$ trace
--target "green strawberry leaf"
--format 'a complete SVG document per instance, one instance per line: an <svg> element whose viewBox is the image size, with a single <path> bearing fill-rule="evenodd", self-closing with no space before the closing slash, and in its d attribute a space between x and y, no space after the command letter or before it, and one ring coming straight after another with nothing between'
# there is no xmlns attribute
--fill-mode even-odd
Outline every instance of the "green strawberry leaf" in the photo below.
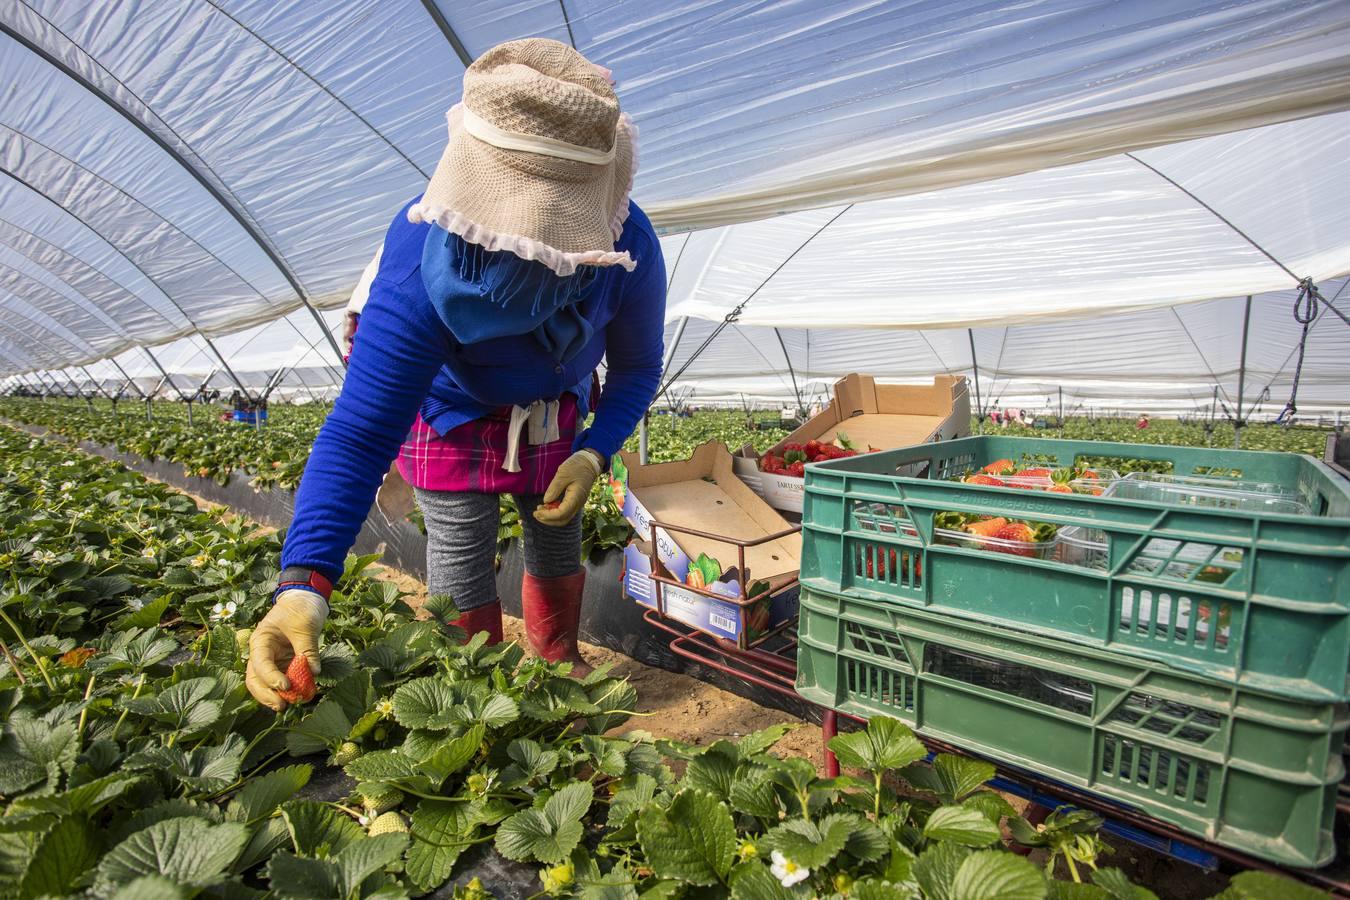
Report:
<svg viewBox="0 0 1350 900"><path fill-rule="evenodd" d="M776 850L793 862L806 868L817 869L826 866L841 852L848 841L858 820L847 814L832 814L824 817L818 822L800 818L793 818L776 827L763 836L762 841L765 849L771 852Z"/></svg>
<svg viewBox="0 0 1350 900"><path fill-rule="evenodd" d="M413 680L399 687L392 697L394 718L402 725L411 729L446 730L458 723L456 710L457 701L451 687L444 679L436 677L426 677Z"/></svg>
<svg viewBox="0 0 1350 900"><path fill-rule="evenodd" d="M1091 876L1094 885L1102 887L1113 900L1158 900L1157 895L1145 888L1134 885L1121 870L1113 868L1105 868L1094 871ZM1234 900L1234 898L1224 898L1221 893L1213 900ZM1276 894L1271 900L1285 895Z"/></svg>
<svg viewBox="0 0 1350 900"><path fill-rule="evenodd" d="M874 717L868 723L866 730L837 736L830 740L829 747L836 755L841 765L873 771L888 769L901 769L925 757L928 752L908 727L897 720L885 717Z"/></svg>
<svg viewBox="0 0 1350 900"><path fill-rule="evenodd" d="M961 900L1043 900L1047 891L1045 875L1024 858L1010 853L998 851L981 851L968 856L961 864L951 885L952 896Z"/></svg>
<svg viewBox="0 0 1350 900"><path fill-rule="evenodd" d="M296 765L278 769L250 780L229 803L225 814L229 820L248 824L267 818L309 782L313 769L308 765Z"/></svg>
<svg viewBox="0 0 1350 900"><path fill-rule="evenodd" d="M695 885L711 885L724 881L730 870L736 853L736 831L730 811L712 795L701 791L683 790L673 799L668 810L653 806L643 811L638 818L639 842L653 870L660 877Z"/></svg>
<svg viewBox="0 0 1350 900"><path fill-rule="evenodd" d="M947 841L973 847L985 847L999 840L1001 836L998 826L990 821L980 810L959 806L942 806L933 811L924 825L923 833L926 838L935 841Z"/></svg>
<svg viewBox="0 0 1350 900"><path fill-rule="evenodd" d="M19 895L25 897L39 897L44 895L65 896L72 893L84 874L98 863L101 850L100 843L89 820L83 816L69 816L62 819L41 838L19 885Z"/></svg>
<svg viewBox="0 0 1350 900"><path fill-rule="evenodd" d="M365 833L356 822L325 804L313 800L298 799L288 801L281 806L282 816L287 826L296 853L306 856L330 855L341 850L353 842L365 838Z"/></svg>
<svg viewBox="0 0 1350 900"><path fill-rule="evenodd" d="M406 874L420 891L430 891L443 883L449 876L455 864L476 834L475 818L471 804L461 801L449 801L445 802L422 800L413 814L411 822L412 842L409 846L406 863Z"/></svg>
<svg viewBox="0 0 1350 900"><path fill-rule="evenodd" d="M525 809L516 813L502 823L498 828L495 841L497 851L507 858L518 861L533 860L547 864L555 864L564 860L579 843L583 835L581 823L571 819L558 827L539 809Z"/></svg>
<svg viewBox="0 0 1350 900"><path fill-rule="evenodd" d="M101 886L100 893L110 893L112 889L145 875L160 875L174 882L195 887L206 887L221 881L248 841L249 832L243 825L232 823L212 825L199 818L181 818L159 822L133 834L108 852L98 864L96 884Z"/></svg>
<svg viewBox="0 0 1350 900"><path fill-rule="evenodd" d="M913 877L920 887L926 900L969 900L953 891L957 874L965 860L974 853L969 848L956 844L939 842L929 846L913 862L911 868Z"/></svg>

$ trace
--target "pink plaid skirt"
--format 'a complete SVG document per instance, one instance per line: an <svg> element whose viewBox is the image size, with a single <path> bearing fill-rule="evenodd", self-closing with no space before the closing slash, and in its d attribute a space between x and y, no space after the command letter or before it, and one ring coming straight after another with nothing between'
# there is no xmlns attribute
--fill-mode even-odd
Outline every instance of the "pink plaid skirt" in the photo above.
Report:
<svg viewBox="0 0 1350 900"><path fill-rule="evenodd" d="M507 453L511 407L502 407L485 416L454 428L444 435L437 434L419 415L399 453L397 465L405 480L414 487L428 490L490 493L543 494L562 462L572 453L572 445L577 429L577 404L575 395L569 392L560 397L558 415L558 440L538 445L530 445L521 437L518 454L520 472L509 472L503 466Z"/></svg>

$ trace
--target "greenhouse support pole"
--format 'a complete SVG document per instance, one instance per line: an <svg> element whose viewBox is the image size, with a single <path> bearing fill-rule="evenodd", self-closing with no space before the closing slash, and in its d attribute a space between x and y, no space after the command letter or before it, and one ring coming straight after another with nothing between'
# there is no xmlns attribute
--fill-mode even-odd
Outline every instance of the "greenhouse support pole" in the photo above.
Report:
<svg viewBox="0 0 1350 900"><path fill-rule="evenodd" d="M310 303L307 293L278 248L274 246L242 202L232 194L226 186L207 174L210 170L198 158L194 163L180 147L175 145L79 70L4 22L0 20L0 33L4 33L78 84L117 113L154 143L203 188L240 227L264 255L269 259L320 324L334 353L341 359L343 353L317 311ZM185 318L196 327L196 323L179 307ZM435 8L433 0L424 0L424 5ZM470 60L463 60L466 68Z"/></svg>
<svg viewBox="0 0 1350 900"><path fill-rule="evenodd" d="M797 405L797 413L799 419L805 420L806 416L806 411L803 405L801 395L795 374L795 370L791 361L779 328L775 327L773 330L782 350L790 376Z"/></svg>
<svg viewBox="0 0 1350 900"><path fill-rule="evenodd" d="M75 391L75 395L85 401L89 412L93 414L94 410L91 398L87 396L84 390L74 380L67 371L63 369L60 373L70 384Z"/></svg>
<svg viewBox="0 0 1350 900"><path fill-rule="evenodd" d="M52 378L44 372L39 372L34 375L41 386L44 396L49 397L55 396L68 397L67 393L59 388L59 387ZM46 376L44 381L44 375Z"/></svg>
<svg viewBox="0 0 1350 900"><path fill-rule="evenodd" d="M972 357L972 365L974 385L976 394L977 420L979 423L981 434L983 429L984 411L980 394L979 377L975 345L972 328L967 330Z"/></svg>
<svg viewBox="0 0 1350 900"><path fill-rule="evenodd" d="M670 344L666 349L662 365L662 375L668 371L687 326L688 316L682 316L677 322L675 331ZM649 403L648 410L644 414L639 427L639 454L640 462L645 466L649 461Z"/></svg>
<svg viewBox="0 0 1350 900"><path fill-rule="evenodd" d="M170 375L150 350L146 347L141 347L141 349L150 360L155 367L162 375L164 382L151 393L147 399L152 399L155 394L162 388L163 383L167 383L171 387L177 392L181 401L186 399L184 393L178 388Z"/></svg>
<svg viewBox="0 0 1350 900"><path fill-rule="evenodd" d="M30 374L36 383L40 401L41 400L45 400L48 392L46 387L42 382L40 378L37 378L35 373L27 373L23 376L25 380ZM25 386L30 386L27 380L24 381Z"/></svg>
<svg viewBox="0 0 1350 900"><path fill-rule="evenodd" d="M94 378L85 366L79 366L80 370L85 376L89 378L98 392L109 399L112 403L114 416L116 414L117 402L117 398L107 393L98 380Z"/></svg>
<svg viewBox="0 0 1350 900"><path fill-rule="evenodd" d="M639 430L639 458L642 465L647 465L649 462L649 428L650 406L644 411Z"/></svg>
<svg viewBox="0 0 1350 900"><path fill-rule="evenodd" d="M1243 405L1245 385L1247 352L1252 296L1248 295L1245 301L1243 325L1241 337L1240 362L1236 403L1236 409L1234 425L1234 449L1241 449L1241 430L1244 424L1243 417Z"/></svg>
<svg viewBox="0 0 1350 900"><path fill-rule="evenodd" d="M676 352L687 326L688 316L682 316L678 321L676 325L676 329L670 344L666 349L665 355L662 366L662 373L663 379L672 364ZM666 385L666 390L670 386L669 381Z"/></svg>
<svg viewBox="0 0 1350 900"><path fill-rule="evenodd" d="M199 333L198 335L211 350L221 364L222 368L244 395L246 399L251 399L251 396L242 382L229 366L225 359L213 342L204 335Z"/></svg>
<svg viewBox="0 0 1350 900"><path fill-rule="evenodd" d="M434 0L422 0L422 4L429 16L445 38L460 61L466 68L473 62L473 58L459 37L441 11Z"/></svg>
<svg viewBox="0 0 1350 900"><path fill-rule="evenodd" d="M108 362L112 364L127 380L129 385L135 390L140 398L144 399L148 399L137 383L114 358L109 357Z"/></svg>
<svg viewBox="0 0 1350 900"><path fill-rule="evenodd" d="M50 370L44 370L40 373L45 376L55 390L60 393L63 398L69 399L72 397L67 389L58 382Z"/></svg>

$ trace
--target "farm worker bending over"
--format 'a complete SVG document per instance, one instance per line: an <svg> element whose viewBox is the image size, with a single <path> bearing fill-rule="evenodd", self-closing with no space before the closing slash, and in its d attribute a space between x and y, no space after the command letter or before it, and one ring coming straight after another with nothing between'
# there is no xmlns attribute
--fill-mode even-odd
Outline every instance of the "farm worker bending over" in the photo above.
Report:
<svg viewBox="0 0 1350 900"><path fill-rule="evenodd" d="M635 163L635 129L621 110L607 72L556 40L529 39L498 45L470 65L463 78L463 100L448 111L449 143L425 191L397 213L386 235L339 398L315 442L297 496L274 603L251 637L247 685L258 701L279 711L288 682L283 672L293 655L303 655L318 673L318 642L327 614L327 596L392 460L413 487L428 530L428 591L451 596L462 614L456 623L501 641L502 618L494 574L499 493L513 494L524 528L523 615L530 646L547 660L573 662L575 672L590 671L578 654L577 635L585 570L580 565L580 513L593 485L653 399L661 373L666 278L660 244L647 217L629 198ZM595 371L603 356L608 364L602 390Z"/></svg>

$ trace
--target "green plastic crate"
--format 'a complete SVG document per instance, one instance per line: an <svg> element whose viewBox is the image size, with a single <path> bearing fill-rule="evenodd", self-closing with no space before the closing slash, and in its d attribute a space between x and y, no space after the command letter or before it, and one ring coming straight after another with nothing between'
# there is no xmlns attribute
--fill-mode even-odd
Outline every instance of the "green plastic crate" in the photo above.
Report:
<svg viewBox="0 0 1350 900"><path fill-rule="evenodd" d="M802 584L868 599L879 599L1056 636L1167 664L1241 687L1299 699L1350 700L1350 484L1312 457L1288 454L1075 441L974 437L808 465L804 484ZM1221 469L1243 478L1295 488L1315 513L1311 515L1261 513L967 484L949 480L999 459L1069 465L1081 457L1144 460L1182 475ZM1057 551L1043 560L936 541L933 516L944 510L1001 515L1078 527L1104 536L1105 549L1090 566Z"/></svg>
<svg viewBox="0 0 1350 900"><path fill-rule="evenodd" d="M1155 664L1083 646L886 603L847 597L804 588L801 595L797 691L812 703L863 716L886 714L908 723L920 733L1102 795L1206 839L1282 864L1310 867L1325 864L1334 856L1333 827L1338 787L1344 772L1340 754L1349 718L1345 705L1294 702L1223 686Z"/></svg>

